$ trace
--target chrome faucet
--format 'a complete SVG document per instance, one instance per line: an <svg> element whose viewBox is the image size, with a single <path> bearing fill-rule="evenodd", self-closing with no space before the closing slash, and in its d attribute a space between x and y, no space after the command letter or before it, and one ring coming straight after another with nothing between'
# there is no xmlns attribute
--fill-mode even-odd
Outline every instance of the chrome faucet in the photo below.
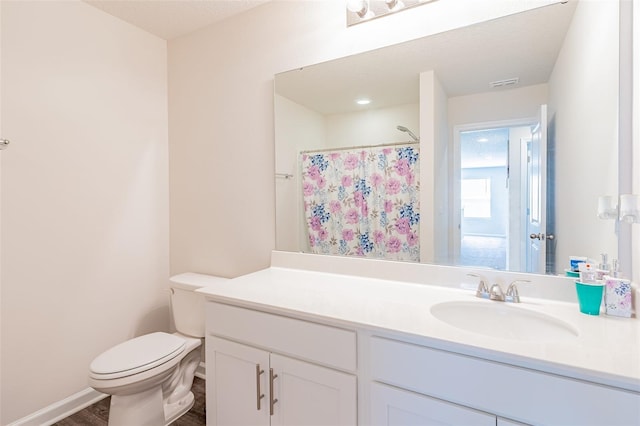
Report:
<svg viewBox="0 0 640 426"><path fill-rule="evenodd" d="M489 290L486 284L484 279L480 276L476 274L470 273L468 273L467 276L475 277L480 279L476 292L476 297L482 298L486 299L489 298Z"/></svg>
<svg viewBox="0 0 640 426"><path fill-rule="evenodd" d="M504 300L507 302L516 303L520 303L520 299L516 283L523 282L531 282L528 280L515 280L508 286Z"/></svg>
<svg viewBox="0 0 640 426"><path fill-rule="evenodd" d="M499 284L494 284L491 286L490 293L490 297L489 295L490 300L501 301L505 301L505 296Z"/></svg>
<svg viewBox="0 0 640 426"><path fill-rule="evenodd" d="M512 303L520 303L520 298L516 284L520 283L531 282L528 280L515 280L510 283L505 294L499 284L495 283L489 289L486 284L485 280L482 276L472 273L468 273L467 276L475 277L480 279L476 292L475 297L497 301L502 301Z"/></svg>

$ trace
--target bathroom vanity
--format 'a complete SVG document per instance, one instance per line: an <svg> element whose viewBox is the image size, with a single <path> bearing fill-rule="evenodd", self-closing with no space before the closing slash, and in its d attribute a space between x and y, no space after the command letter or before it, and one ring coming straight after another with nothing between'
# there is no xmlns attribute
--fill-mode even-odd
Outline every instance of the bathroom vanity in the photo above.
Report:
<svg viewBox="0 0 640 426"><path fill-rule="evenodd" d="M579 314L576 301L528 296L537 283L523 284L520 290L522 304L509 304L476 298L468 283L457 287L430 265L394 265L407 271L405 281L372 278L361 262L355 264L362 274L325 273L306 266L284 267L276 261L271 268L201 289L207 299L206 309L207 425L281 425L420 425L429 424L502 425L525 424L627 425L640 424L640 327L637 320ZM411 278L425 271L440 279L432 284L416 282ZM571 289L571 280L559 279L551 285ZM467 271L452 267L449 273L466 275Z"/></svg>

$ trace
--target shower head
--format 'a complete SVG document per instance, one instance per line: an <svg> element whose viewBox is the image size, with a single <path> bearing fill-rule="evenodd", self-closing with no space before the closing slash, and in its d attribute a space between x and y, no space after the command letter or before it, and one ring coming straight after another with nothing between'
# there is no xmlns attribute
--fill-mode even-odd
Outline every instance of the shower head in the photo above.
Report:
<svg viewBox="0 0 640 426"><path fill-rule="evenodd" d="M397 128L397 130L408 133L409 135L414 141L418 142L419 140L419 138L412 132L406 127L398 125Z"/></svg>

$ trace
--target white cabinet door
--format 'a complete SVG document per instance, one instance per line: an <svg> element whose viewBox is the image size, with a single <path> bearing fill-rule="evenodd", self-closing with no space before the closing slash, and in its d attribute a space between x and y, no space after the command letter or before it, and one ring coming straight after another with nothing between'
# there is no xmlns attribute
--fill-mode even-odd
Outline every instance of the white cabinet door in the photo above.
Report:
<svg viewBox="0 0 640 426"><path fill-rule="evenodd" d="M206 360L207 372L206 391L207 425L212 426L266 426L270 424L268 387L269 359L269 353L264 351L218 338L207 336L207 345Z"/></svg>
<svg viewBox="0 0 640 426"><path fill-rule="evenodd" d="M277 376L273 382L274 390L274 396L277 400L272 418L272 425L285 426L352 426L357 424L357 409L356 376L275 354L271 354L271 367Z"/></svg>
<svg viewBox="0 0 640 426"><path fill-rule="evenodd" d="M496 417L489 414L408 391L373 382L371 388L371 418L373 426L410 426L443 425L490 426L496 426Z"/></svg>
<svg viewBox="0 0 640 426"><path fill-rule="evenodd" d="M215 337L207 336L207 381L206 386L207 426L266 426L270 425L289 426L354 426L357 422L356 376L283 356Z"/></svg>

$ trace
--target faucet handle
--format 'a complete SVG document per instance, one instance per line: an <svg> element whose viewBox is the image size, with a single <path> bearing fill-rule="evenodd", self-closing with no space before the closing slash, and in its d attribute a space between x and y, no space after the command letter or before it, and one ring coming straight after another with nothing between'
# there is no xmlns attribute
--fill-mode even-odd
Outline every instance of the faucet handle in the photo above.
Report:
<svg viewBox="0 0 640 426"><path fill-rule="evenodd" d="M467 276L475 277L480 279L476 292L476 297L483 298L489 298L489 290L486 284L484 278L479 275L472 273L468 273Z"/></svg>
<svg viewBox="0 0 640 426"><path fill-rule="evenodd" d="M519 293L517 288L516 283L523 282L530 282L530 280L515 280L508 286L504 300L507 302L518 303L520 303Z"/></svg>
<svg viewBox="0 0 640 426"><path fill-rule="evenodd" d="M496 283L491 286L489 299L499 301L504 301L505 297L503 292L500 286Z"/></svg>
<svg viewBox="0 0 640 426"><path fill-rule="evenodd" d="M476 291L476 297L483 298L489 298L490 294L489 295L489 290L484 280L480 280L478 287Z"/></svg>

